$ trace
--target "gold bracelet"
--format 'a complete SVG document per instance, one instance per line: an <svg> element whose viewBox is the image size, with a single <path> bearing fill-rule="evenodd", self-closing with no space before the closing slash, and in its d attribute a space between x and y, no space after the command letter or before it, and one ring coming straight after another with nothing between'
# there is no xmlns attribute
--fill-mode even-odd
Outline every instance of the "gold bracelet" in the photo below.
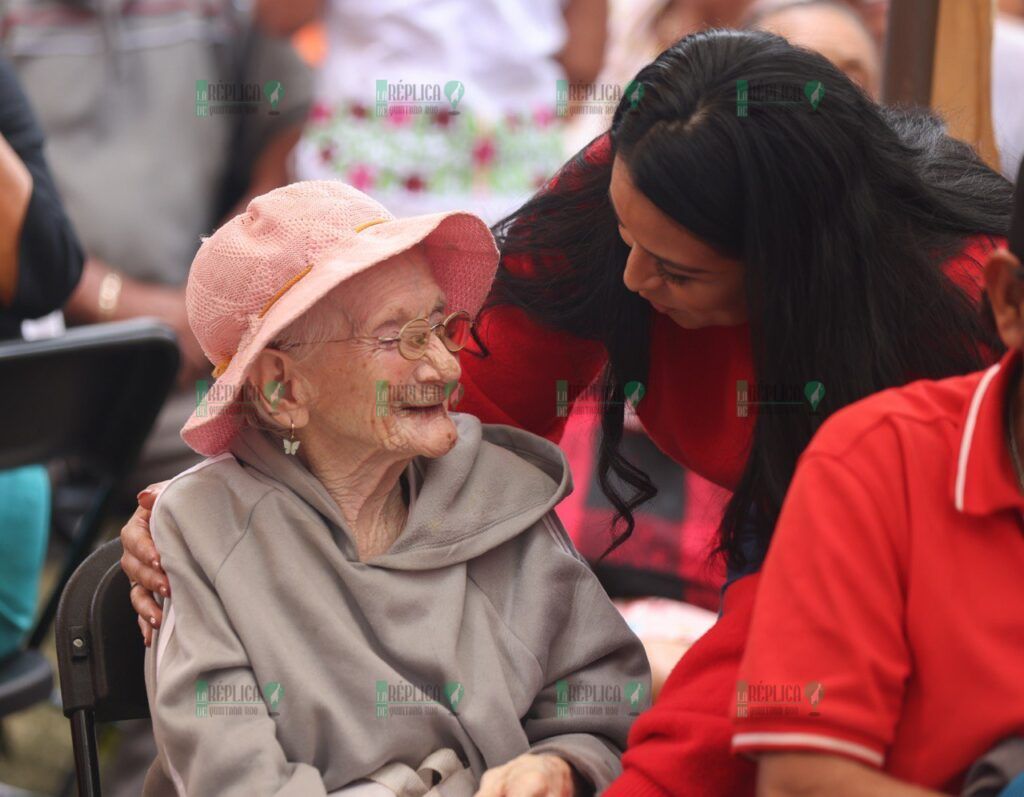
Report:
<svg viewBox="0 0 1024 797"><path fill-rule="evenodd" d="M114 314L118 305L123 283L121 276L117 273L111 271L106 274L100 282L98 303L100 316L105 319L110 319Z"/></svg>

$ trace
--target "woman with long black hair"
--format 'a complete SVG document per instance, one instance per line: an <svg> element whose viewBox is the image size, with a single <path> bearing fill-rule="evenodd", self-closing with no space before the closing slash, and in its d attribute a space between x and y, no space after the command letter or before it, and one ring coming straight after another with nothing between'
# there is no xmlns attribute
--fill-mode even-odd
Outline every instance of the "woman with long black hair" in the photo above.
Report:
<svg viewBox="0 0 1024 797"><path fill-rule="evenodd" d="M759 568L796 463L821 421L837 409L886 387L979 369L1002 347L978 313L982 264L1008 226L1012 187L927 114L880 109L826 59L767 34L714 31L683 39L635 77L643 93L622 100L608 137L596 140L549 187L498 228L504 262L480 331L490 355L463 358L466 396L458 409L557 436L564 421L555 411L555 380L583 386L601 371L605 394L599 467L603 487L620 514L618 546L632 530L632 511L655 492L643 472L619 455L626 384L645 386L636 411L652 441L683 465L733 491L721 524L720 547L734 579ZM608 794L752 794L752 764L729 756L729 712L757 578L745 578L727 588L720 623L683 657L654 707L635 724L623 774ZM745 382L747 403L736 392Z"/></svg>
<svg viewBox="0 0 1024 797"><path fill-rule="evenodd" d="M503 261L487 313L479 323L489 357L467 363L466 396L459 408L473 413L489 396L508 418L550 431L565 421L555 414L553 373L580 383L607 364L602 467L634 489L632 501L609 479L609 496L625 520L628 538L631 510L650 489L641 474L615 455L621 431L624 384L636 381L646 386L637 414L654 441L682 463L734 489L723 523L722 550L734 567L760 559L739 532L752 524L764 549L797 458L821 420L835 409L880 389L934 373L959 373L986 360L997 342L977 311L981 262L1007 224L1012 188L962 144L946 137L935 118L879 109L824 59L767 34L714 32L686 38L637 75L644 96L635 106L620 105L609 138L599 139L565 168L554 185L500 225ZM772 410L737 412L734 376L775 395L819 381L825 392L815 411ZM824 86L825 98L816 110L803 96L804 79ZM738 114L737 81L748 83L746 115ZM503 305L520 308L532 324L515 324Z"/></svg>
<svg viewBox="0 0 1024 797"><path fill-rule="evenodd" d="M883 111L826 59L763 32L714 31L686 37L641 71L617 109L610 134L596 140L520 211L499 226L503 266L478 330L487 354L462 357L465 392L459 410L557 438L565 422L555 390L588 384L601 373L604 391L599 478L621 521L609 547L623 543L633 527L632 511L656 492L646 474L619 454L626 386L651 440L682 465L733 491L722 519L720 547L735 581L725 594L722 618L677 665L655 705L635 723L623 775L606 794L753 794L753 765L731 757L729 711L757 578L740 578L758 569L798 458L825 416L887 386L978 370L1001 348L977 311L983 260L1007 227L1011 187L930 117ZM161 615L146 591L168 589L140 510L123 530L125 571L146 589L132 590L135 609L156 625Z"/></svg>

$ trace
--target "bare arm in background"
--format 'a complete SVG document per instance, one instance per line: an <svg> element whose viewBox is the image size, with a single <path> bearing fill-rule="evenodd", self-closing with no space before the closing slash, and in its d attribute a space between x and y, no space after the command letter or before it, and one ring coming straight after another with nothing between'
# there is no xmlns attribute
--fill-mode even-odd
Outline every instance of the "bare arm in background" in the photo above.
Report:
<svg viewBox="0 0 1024 797"><path fill-rule="evenodd" d="M557 57L565 72L569 82L585 84L595 82L603 66L608 33L608 0L569 0L564 13L568 33L565 46Z"/></svg>
<svg viewBox="0 0 1024 797"><path fill-rule="evenodd" d="M85 262L80 282L63 309L68 320L76 324L89 324L121 320L144 316L155 317L172 328L178 338L182 359L178 375L178 385L183 388L210 371L210 366L188 324L185 308L184 286L178 287L148 283L134 279L96 258L90 257ZM120 278L120 293L113 311L105 314L100 310L100 290L105 276L113 272L118 273Z"/></svg>
<svg viewBox="0 0 1024 797"><path fill-rule="evenodd" d="M192 385L196 380L209 375L211 366L192 332L187 319L184 287L159 285L136 280L119 271L121 285L119 298L113 312L105 315L100 308L100 287L105 275L118 269L91 256L85 263L80 283L65 307L65 313L72 322L85 324L147 316L153 316L168 324L176 333L182 354L182 363L178 377L178 385L182 388ZM288 155L299 139L302 126L294 125L273 136L259 153L251 170L250 181L245 194L228 214L227 219L244 211L250 199L290 182L287 164Z"/></svg>
<svg viewBox="0 0 1024 797"><path fill-rule="evenodd" d="M761 754L759 758L757 797L875 797L940 797L941 793L897 780L868 766L840 756L820 753L786 753Z"/></svg>
<svg viewBox="0 0 1024 797"><path fill-rule="evenodd" d="M250 200L275 188L285 185L295 180L288 167L288 156L299 140L302 130L302 125L294 125L273 136L260 153L253 165L250 181L245 194L225 217L224 222L244 211Z"/></svg>
<svg viewBox="0 0 1024 797"><path fill-rule="evenodd" d="M18 80L16 72L8 61L0 58L0 306L8 318L25 319L37 318L61 307L81 276L83 256L77 239L65 213L44 156L44 136Z"/></svg>
<svg viewBox="0 0 1024 797"><path fill-rule="evenodd" d="M4 136L0 133L0 307L7 307L13 300L17 284L19 243L22 225L24 221L33 187L32 175Z"/></svg>
<svg viewBox="0 0 1024 797"><path fill-rule="evenodd" d="M305 25L319 18L323 10L324 0L290 0L286 3L279 0L257 0L254 12L257 25L266 33L273 36L286 36L290 35Z"/></svg>

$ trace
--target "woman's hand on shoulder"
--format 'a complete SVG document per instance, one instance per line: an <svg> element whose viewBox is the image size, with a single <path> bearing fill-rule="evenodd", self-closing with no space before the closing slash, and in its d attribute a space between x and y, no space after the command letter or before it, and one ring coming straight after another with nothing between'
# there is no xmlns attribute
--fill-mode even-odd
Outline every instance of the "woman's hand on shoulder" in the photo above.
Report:
<svg viewBox="0 0 1024 797"><path fill-rule="evenodd" d="M120 533L123 550L121 566L132 585L130 597L133 608L139 616L138 622L146 647L151 644L154 631L162 622L162 611L160 605L154 600L153 593L158 593L166 597L170 597L170 585L167 577L160 565L160 559L149 528L150 516L157 497L168 482L152 484L138 495L139 505Z"/></svg>

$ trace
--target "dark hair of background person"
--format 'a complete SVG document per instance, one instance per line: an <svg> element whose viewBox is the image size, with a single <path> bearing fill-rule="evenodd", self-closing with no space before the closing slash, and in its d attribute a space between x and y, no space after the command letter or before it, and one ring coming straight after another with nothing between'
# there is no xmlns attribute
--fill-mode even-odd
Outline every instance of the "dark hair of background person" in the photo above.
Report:
<svg viewBox="0 0 1024 797"><path fill-rule="evenodd" d="M940 120L926 112L882 109L826 59L766 32L711 30L683 38L636 75L644 90L634 108L628 95L618 105L611 128L612 152L626 164L634 185L664 213L720 252L743 261L755 381L764 385L800 385L819 380L827 391L815 413L757 414L750 456L721 523L719 550L734 569L752 564L748 536L756 533L756 559L765 551L798 458L823 420L833 411L876 392L918 378L941 378L983 368L985 351L1001 352L1001 344L972 301L940 268L975 233L1006 234L1012 187L962 143L947 136ZM608 195L611 167L586 164L580 152L558 178L494 228L504 258L489 303L518 305L536 322L604 344L610 357L603 376L606 397L598 464L601 487L616 510L608 553L627 539L634 529L633 510L657 492L643 470L621 456L623 385L632 380L648 384L651 306L622 283L628 249L621 239ZM737 80L747 80L752 101L760 88L785 86L802 97L807 81L821 81L826 93L815 111L809 103L749 104L747 117L737 115ZM537 263L536 277L517 277L504 267L505 257L531 255Z"/></svg>

